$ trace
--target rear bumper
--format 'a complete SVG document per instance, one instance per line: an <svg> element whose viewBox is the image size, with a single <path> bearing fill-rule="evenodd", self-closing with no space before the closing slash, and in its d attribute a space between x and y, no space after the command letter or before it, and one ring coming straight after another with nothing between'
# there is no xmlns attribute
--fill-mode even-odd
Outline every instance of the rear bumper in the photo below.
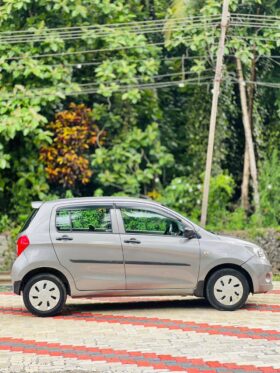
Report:
<svg viewBox="0 0 280 373"><path fill-rule="evenodd" d="M273 288L272 279L272 267L268 260L264 259L260 259L258 256L254 256L241 266L250 274L252 280L253 286L253 294L261 293L265 293L269 291Z"/></svg>

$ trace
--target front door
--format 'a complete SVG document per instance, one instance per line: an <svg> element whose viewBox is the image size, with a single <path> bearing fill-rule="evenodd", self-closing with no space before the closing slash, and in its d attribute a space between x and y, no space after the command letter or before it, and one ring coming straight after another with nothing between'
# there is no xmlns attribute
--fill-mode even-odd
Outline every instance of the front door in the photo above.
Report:
<svg viewBox="0 0 280 373"><path fill-rule="evenodd" d="M124 261L120 237L117 230L117 225L115 215L115 210L109 205L90 205L86 206L76 205L71 206L61 206L54 209L51 221L51 237L53 245L59 261L73 276L77 289L90 291L99 290L125 289L125 284Z"/></svg>
<svg viewBox="0 0 280 373"><path fill-rule="evenodd" d="M124 252L126 276L127 289L178 289L193 290L196 286L198 276L200 255L199 243L197 238L189 239L185 238L183 234L185 227L191 228L186 223L171 215L155 207L146 205L137 207L129 205L121 204L118 208L117 212L120 223L121 239Z"/></svg>

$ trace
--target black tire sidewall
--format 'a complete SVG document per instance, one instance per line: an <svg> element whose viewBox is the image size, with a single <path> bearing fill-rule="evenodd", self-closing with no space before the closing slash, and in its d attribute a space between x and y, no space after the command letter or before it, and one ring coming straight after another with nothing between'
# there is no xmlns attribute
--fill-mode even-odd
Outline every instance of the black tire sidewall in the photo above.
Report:
<svg viewBox="0 0 280 373"><path fill-rule="evenodd" d="M66 301L67 295L65 287L63 283L59 278L54 275L50 274L38 274L28 280L23 289L23 299L25 306L28 310L28 311L37 316L42 317L54 316L60 313L64 306ZM33 307L29 299L29 293L32 286L37 282L43 280L48 280L54 282L58 287L60 294L60 298L58 304L52 309L48 311L41 311Z"/></svg>
<svg viewBox="0 0 280 373"><path fill-rule="evenodd" d="M238 309L244 306L250 292L249 284L244 274L239 271L235 269L227 268L229 269L222 269L218 270L211 275L207 282L206 287L206 297L210 304L215 308L219 310L228 311L233 311ZM243 288L243 295L239 302L233 305L224 305L219 302L216 298L214 294L214 286L217 280L223 276L227 276L225 275L230 275L236 277L241 281Z"/></svg>

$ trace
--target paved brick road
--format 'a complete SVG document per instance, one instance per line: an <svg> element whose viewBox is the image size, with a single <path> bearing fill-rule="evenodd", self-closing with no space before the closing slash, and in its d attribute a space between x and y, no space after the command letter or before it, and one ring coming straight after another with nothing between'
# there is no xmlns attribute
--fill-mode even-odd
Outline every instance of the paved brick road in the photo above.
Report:
<svg viewBox="0 0 280 373"><path fill-rule="evenodd" d="M218 372L222 373L239 372L280 372L280 283L276 283L274 290L270 294L252 296L244 309L233 312L220 312L211 308L206 301L190 297L184 298L116 298L81 299L77 300L68 299L67 307L63 315L46 319L31 316L24 308L21 297L13 295L8 287L0 287L0 373L29 372L57 372L74 373L94 372L139 373L181 371L192 373L199 372Z"/></svg>

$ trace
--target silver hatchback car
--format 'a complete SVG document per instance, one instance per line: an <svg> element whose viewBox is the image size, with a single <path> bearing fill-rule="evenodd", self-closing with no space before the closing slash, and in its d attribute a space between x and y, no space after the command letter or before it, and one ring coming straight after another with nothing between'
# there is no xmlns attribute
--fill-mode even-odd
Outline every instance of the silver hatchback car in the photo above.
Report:
<svg viewBox="0 0 280 373"><path fill-rule="evenodd" d="M232 311L242 307L248 298L249 293L264 293L272 289L272 277L271 266L263 250L255 244L237 239L221 236L208 232L174 211L150 200L113 197L101 198L78 198L32 203L33 211L19 235L17 243L17 256L12 269L12 277L14 292L18 295L22 293L26 308L32 313L39 316L52 316L58 314L63 308L68 294L72 297L166 295L193 295L206 298L215 309Z"/></svg>

